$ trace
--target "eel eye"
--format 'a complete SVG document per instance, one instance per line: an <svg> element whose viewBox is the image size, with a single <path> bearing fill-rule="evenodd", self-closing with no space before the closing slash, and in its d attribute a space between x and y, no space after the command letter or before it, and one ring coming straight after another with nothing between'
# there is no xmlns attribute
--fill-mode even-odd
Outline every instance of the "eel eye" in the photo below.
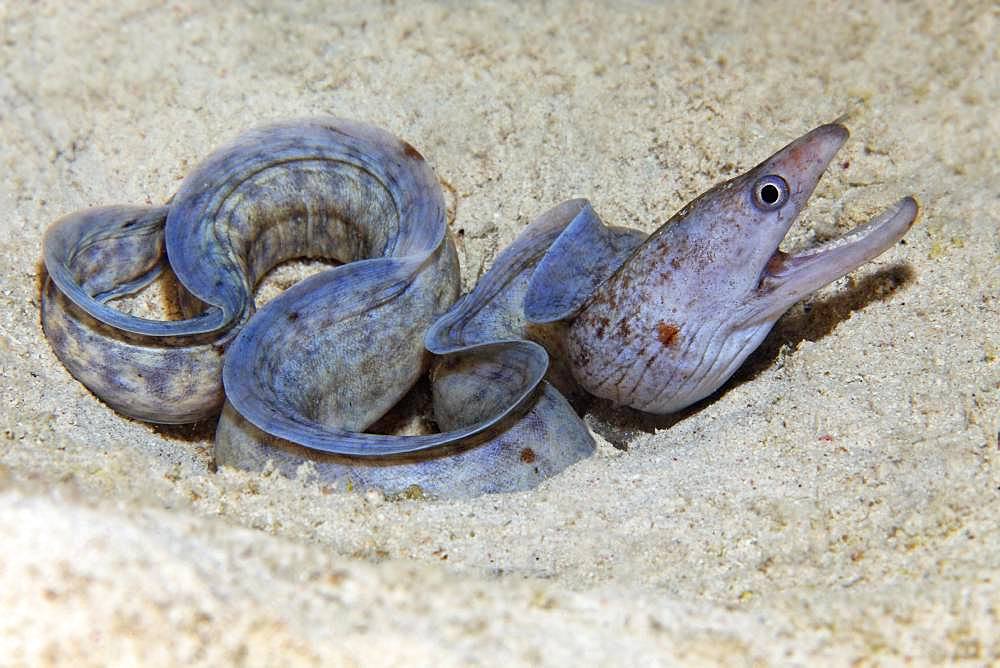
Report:
<svg viewBox="0 0 1000 668"><path fill-rule="evenodd" d="M787 182L778 175L768 175L759 179L753 186L753 201L756 207L765 211L773 211L782 207L787 201L789 197L789 188Z"/></svg>

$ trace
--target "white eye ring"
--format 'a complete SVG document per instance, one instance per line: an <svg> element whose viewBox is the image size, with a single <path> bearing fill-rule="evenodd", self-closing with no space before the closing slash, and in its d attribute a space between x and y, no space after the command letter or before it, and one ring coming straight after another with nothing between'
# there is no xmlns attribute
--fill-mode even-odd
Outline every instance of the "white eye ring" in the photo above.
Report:
<svg viewBox="0 0 1000 668"><path fill-rule="evenodd" d="M753 187L752 193L754 205L758 208L765 211L773 211L779 209L788 201L790 192L788 184L782 177L775 175L767 175L757 180Z"/></svg>

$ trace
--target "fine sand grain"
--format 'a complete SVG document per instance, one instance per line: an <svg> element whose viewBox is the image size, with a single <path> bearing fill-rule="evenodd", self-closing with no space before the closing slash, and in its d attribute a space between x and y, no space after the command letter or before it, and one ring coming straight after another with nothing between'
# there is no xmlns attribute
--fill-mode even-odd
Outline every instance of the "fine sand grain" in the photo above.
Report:
<svg viewBox="0 0 1000 668"><path fill-rule="evenodd" d="M1000 661L1000 452L1000 148L1000 34L996 3L899 3L833 11L824 3L548 3L543 7L453 3L342 3L50 2L11 1L0 3L0 654L0 665L314 665L607 664L885 662ZM672 420L618 419L597 454L531 492L451 502L330 493L303 471L298 480L212 468L211 425L165 429L123 419L66 373L43 338L38 316L41 235L58 216L94 204L163 202L211 148L258 122L329 112L382 126L420 148L445 184L467 287L534 216L563 199L586 195L607 222L652 230L698 193L748 167L810 128L849 112L853 134L785 244L790 250L838 235L908 193L920 197L923 214L903 244L794 307L724 391ZM302 273L295 267L271 282L274 292Z"/></svg>

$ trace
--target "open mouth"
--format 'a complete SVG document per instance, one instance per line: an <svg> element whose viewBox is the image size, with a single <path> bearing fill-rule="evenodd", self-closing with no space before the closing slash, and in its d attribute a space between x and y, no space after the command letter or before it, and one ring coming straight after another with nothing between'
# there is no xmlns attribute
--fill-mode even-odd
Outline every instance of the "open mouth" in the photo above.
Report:
<svg viewBox="0 0 1000 668"><path fill-rule="evenodd" d="M795 302L852 271L886 251L904 236L917 217L919 206L914 197L904 197L868 222L833 240L792 254L776 249L764 267L756 296L754 323L776 319ZM832 124L818 128L780 151L768 161L774 168L801 174L811 186L803 194L807 199L816 183L847 137L847 129L840 125Z"/></svg>
<svg viewBox="0 0 1000 668"><path fill-rule="evenodd" d="M761 285L762 291L801 291L804 295L846 274L879 255L900 240L915 220L918 210L917 201L912 197L904 197L893 206L866 223L837 238L794 254L789 254L777 249L766 267Z"/></svg>

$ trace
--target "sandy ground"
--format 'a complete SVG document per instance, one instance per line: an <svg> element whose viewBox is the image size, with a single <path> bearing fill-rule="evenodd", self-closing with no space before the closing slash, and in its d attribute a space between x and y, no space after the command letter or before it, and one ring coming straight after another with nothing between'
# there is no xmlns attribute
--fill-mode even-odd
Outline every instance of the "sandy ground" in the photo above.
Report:
<svg viewBox="0 0 1000 668"><path fill-rule="evenodd" d="M667 664L674 663L781 664L1000 661L1000 452L1000 243L998 13L989 1L944 9L931 1L835 11L799 3L673 5L548 3L544 8L427 3L257 3L253 9L189 2L14 2L0 3L0 537L0 665L356 664ZM193 165L223 140L261 121L328 112L382 125L417 146L447 185L467 286L532 217L563 198L588 196L606 221L652 230L691 198L811 128L851 112L852 137L786 242L791 249L834 236L910 192L923 201L923 216L902 245L791 310L725 391L673 421L624 423L626 451L602 441L598 454L531 492L460 502L388 501L374 494L332 494L311 480L212 469L210 425L165 430L121 418L74 381L52 355L38 323L41 234L53 219L87 205L163 202Z"/></svg>

